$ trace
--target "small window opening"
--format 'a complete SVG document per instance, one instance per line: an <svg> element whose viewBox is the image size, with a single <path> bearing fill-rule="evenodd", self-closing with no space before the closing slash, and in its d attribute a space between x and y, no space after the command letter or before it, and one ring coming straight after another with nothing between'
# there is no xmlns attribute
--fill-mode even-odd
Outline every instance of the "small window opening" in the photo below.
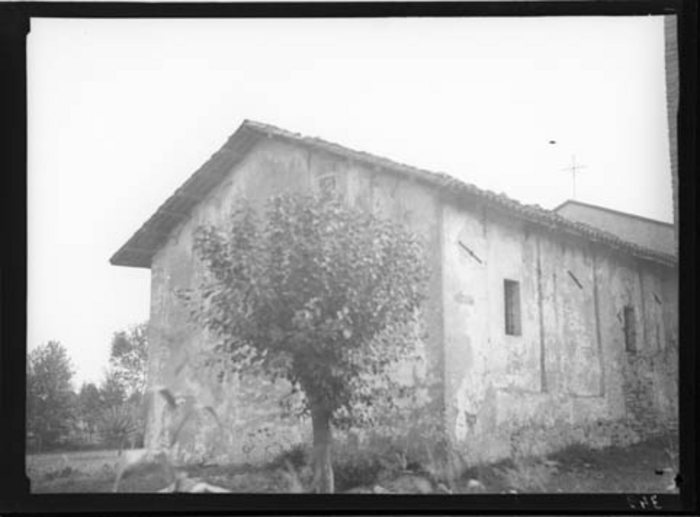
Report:
<svg viewBox="0 0 700 517"><path fill-rule="evenodd" d="M521 321L520 298L520 289L519 282L511 280L504 280L505 321L505 331L506 335L521 336Z"/></svg>
<svg viewBox="0 0 700 517"><path fill-rule="evenodd" d="M637 351L636 319L635 314L635 309L631 306L625 306L623 311L624 325L625 343L626 351L633 353Z"/></svg>
<svg viewBox="0 0 700 517"><path fill-rule="evenodd" d="M337 180L335 174L325 174L319 178L319 189L322 193L327 194L331 194L336 193L337 189Z"/></svg>
<svg viewBox="0 0 700 517"><path fill-rule="evenodd" d="M461 247L463 249L477 262L482 265L482 261L476 253L467 246L460 240L458 243Z"/></svg>
<svg viewBox="0 0 700 517"><path fill-rule="evenodd" d="M581 283L577 277L576 277L572 271L568 270L567 269L568 274L578 287L578 288L583 289L583 287Z"/></svg>

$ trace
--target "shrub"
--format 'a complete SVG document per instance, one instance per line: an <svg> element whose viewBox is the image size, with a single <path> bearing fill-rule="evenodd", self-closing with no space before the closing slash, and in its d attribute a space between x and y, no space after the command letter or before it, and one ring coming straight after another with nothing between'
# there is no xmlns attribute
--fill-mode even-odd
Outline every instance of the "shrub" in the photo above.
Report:
<svg viewBox="0 0 700 517"><path fill-rule="evenodd" d="M141 421L136 417L132 408L127 405L123 405L110 408L103 413L98 426L101 436L106 444L118 447L120 454L121 451L128 442L135 444L142 440L143 433Z"/></svg>
<svg viewBox="0 0 700 517"><path fill-rule="evenodd" d="M593 450L590 446L580 443L573 443L549 455L549 457L565 465L574 465L587 463L592 464L598 461L600 456L598 451Z"/></svg>
<svg viewBox="0 0 700 517"><path fill-rule="evenodd" d="M342 491L362 485L373 485L377 480L379 475L382 470L382 464L378 459L370 457L366 455L360 455L356 456L350 456L343 458L335 464L335 480L338 490Z"/></svg>
<svg viewBox="0 0 700 517"><path fill-rule="evenodd" d="M513 462L513 467L504 466L500 469L500 473L508 487L520 493L542 492L546 492L552 477L555 473L557 468L552 465L544 463L541 459L518 457Z"/></svg>
<svg viewBox="0 0 700 517"><path fill-rule="evenodd" d="M334 468L335 483L338 491L343 491L363 485L373 485L378 481L380 473L385 469L384 464L381 459L376 453L370 450L341 447L335 451Z"/></svg>
<svg viewBox="0 0 700 517"><path fill-rule="evenodd" d="M44 476L44 480L50 481L61 478L65 478L78 473L78 471L69 466L65 466L65 467L57 469L47 472Z"/></svg>
<svg viewBox="0 0 700 517"><path fill-rule="evenodd" d="M311 465L311 456L309 448L304 444L297 444L277 455L270 463L270 467L275 468L281 468L289 464L293 467L298 470L305 466Z"/></svg>

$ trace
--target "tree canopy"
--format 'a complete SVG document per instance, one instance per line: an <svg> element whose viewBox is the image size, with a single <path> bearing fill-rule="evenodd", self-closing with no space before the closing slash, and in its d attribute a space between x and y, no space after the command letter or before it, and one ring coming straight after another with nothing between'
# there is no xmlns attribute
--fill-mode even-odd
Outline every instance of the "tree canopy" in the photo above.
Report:
<svg viewBox="0 0 700 517"><path fill-rule="evenodd" d="M312 416L320 491L333 491L330 457L331 424L342 424L342 415L351 420L357 416L356 408L372 404L377 384L371 380L388 373L389 367L413 352L414 340L401 338L417 320L419 308L425 297L428 274L423 244L418 237L399 224L381 218L327 195L286 194L272 198L262 211L245 201L236 205L224 226L202 226L196 234L195 250L204 265L205 274L199 290L189 295L190 300L197 299L194 315L219 341L216 347L217 355L233 371L261 372L274 379L283 378L304 395L303 410Z"/></svg>
<svg viewBox="0 0 700 517"><path fill-rule="evenodd" d="M126 402L127 398L126 390L118 377L113 370L107 370L99 386L100 400L103 410L119 406Z"/></svg>
<svg viewBox="0 0 700 517"><path fill-rule="evenodd" d="M140 397L145 392L146 384L147 342L147 321L115 333L112 339L109 360L110 374L114 376L114 381L120 384L127 398L136 395Z"/></svg>
<svg viewBox="0 0 700 517"><path fill-rule="evenodd" d="M103 410L102 398L99 388L93 383L83 383L77 395L77 403L76 412L78 417L85 424L87 433L91 437L96 430L98 421Z"/></svg>
<svg viewBox="0 0 700 517"><path fill-rule="evenodd" d="M73 417L73 408L74 396L71 383L73 371L66 349L58 341L50 341L29 352L27 364L27 430L39 449L54 446L64 437L68 435Z"/></svg>

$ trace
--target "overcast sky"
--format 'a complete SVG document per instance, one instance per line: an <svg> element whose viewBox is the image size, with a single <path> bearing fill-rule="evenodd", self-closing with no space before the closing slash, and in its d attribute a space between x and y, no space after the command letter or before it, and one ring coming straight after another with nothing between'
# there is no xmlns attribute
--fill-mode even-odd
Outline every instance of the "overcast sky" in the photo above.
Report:
<svg viewBox="0 0 700 517"><path fill-rule="evenodd" d="M571 174L563 171L573 159L586 166L577 178L577 199L665 221L673 220L665 102L662 17L635 17L294 20L87 20L33 19L28 44L29 152L28 348L54 338L67 346L77 373L76 383L99 380L107 363L111 335L116 331L149 318L150 270L110 266L107 260L182 182L216 151L247 117L431 170L441 171L524 202L550 208L572 196Z"/></svg>

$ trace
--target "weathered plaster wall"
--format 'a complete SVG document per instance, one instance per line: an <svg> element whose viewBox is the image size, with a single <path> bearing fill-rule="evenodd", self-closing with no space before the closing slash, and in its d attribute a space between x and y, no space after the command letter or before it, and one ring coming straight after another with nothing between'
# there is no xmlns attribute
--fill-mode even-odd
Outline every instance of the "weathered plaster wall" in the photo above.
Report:
<svg viewBox="0 0 700 517"><path fill-rule="evenodd" d="M282 417L278 401L289 389L284 383L273 385L260 378L229 378L222 384L215 381L211 373L196 365L213 340L189 320L187 308L177 294L178 290L196 287L203 269L192 253L193 234L201 224L221 222L234 202L242 196L261 204L271 196L282 191L317 188L315 179L324 174L334 173L340 191L348 201L385 216L400 219L425 238L433 271L430 286L430 302L424 311L422 325L428 335L422 349L425 360L424 375L437 380L428 394L434 408L441 409L443 400L442 380L442 317L440 301L440 227L438 206L431 191L409 181L336 157L271 139L257 145L210 196L196 207L187 222L175 230L166 244L156 255L152 263L152 295L150 324L149 379L151 386L163 386L197 404L213 406L223 425L221 429L208 413L200 412L184 427L178 442L178 455L182 461L193 461L212 458L251 462L268 459L291 444L305 441L310 430L307 422ZM172 416L161 397L155 396L148 422L147 445L155 448L167 438L167 423Z"/></svg>
<svg viewBox="0 0 700 517"><path fill-rule="evenodd" d="M274 141L269 141L246 157L211 195L194 209L188 221L175 230L166 244L156 255L152 263L152 293L150 327L149 383L153 386L165 386L173 392L201 405L214 407L222 425L220 429L213 417L204 411L197 412L183 429L178 440L179 458L184 461L193 461L214 457L225 457L232 461L254 462L278 452L290 444L301 440L305 428L300 422L281 418L277 400L288 392L288 387L281 383L274 385L262 379L232 378L222 383L216 382L210 371L202 368L199 361L213 340L191 321L187 307L178 296L178 290L196 288L202 273L202 265L194 258L192 249L194 232L201 224L222 222L235 200L243 196L259 204L278 191L308 187L310 180L307 171L307 154L298 148L282 149ZM159 441L167 440L168 420L180 418L186 409L180 415L165 411L165 400L156 395L149 417L147 443L149 447L156 447Z"/></svg>
<svg viewBox="0 0 700 517"><path fill-rule="evenodd" d="M447 428L458 447L473 461L492 460L518 453L540 453L578 440L597 445L636 440L643 432L652 432L658 422L674 418L677 400L675 346L677 327L675 272L608 251L601 248L530 227L515 218L503 216L476 204L467 207L445 204L443 218L443 301L445 337ZM504 279L520 282L522 336L510 336L505 334ZM626 353L622 315L625 304L635 307L637 319L638 352Z"/></svg>
<svg viewBox="0 0 700 517"><path fill-rule="evenodd" d="M660 420L677 418L677 271L643 262L576 239L567 239L479 205L455 205L439 199L435 191L406 177L273 139L259 143L206 200L196 207L187 222L177 229L153 260L149 372L150 386L165 386L191 401L214 407L221 420L223 429L204 411L186 425L179 442L180 457L187 461L206 459L255 462L269 458L291 444L308 440L309 423L282 417L278 401L289 389L281 383L273 385L258 378L228 379L222 384L215 382L211 374L195 366L212 340L188 320L188 311L176 294L178 289L195 287L203 270L192 255L192 234L201 223L221 221L237 198L245 196L261 204L274 193L297 189L314 189L319 176L334 172L339 189L350 203L403 222L424 238L432 271L428 303L422 315L424 366L400 372L404 377L429 381L427 414L434 421L444 423L450 437L472 460L490 460L518 453L538 453L578 440L597 445L632 441L655 428ZM504 279L520 283L522 335L510 337L504 333ZM162 399L154 396L146 443L153 448L163 439L168 416ZM622 317L624 305L635 306L638 346L636 353L626 352Z"/></svg>

